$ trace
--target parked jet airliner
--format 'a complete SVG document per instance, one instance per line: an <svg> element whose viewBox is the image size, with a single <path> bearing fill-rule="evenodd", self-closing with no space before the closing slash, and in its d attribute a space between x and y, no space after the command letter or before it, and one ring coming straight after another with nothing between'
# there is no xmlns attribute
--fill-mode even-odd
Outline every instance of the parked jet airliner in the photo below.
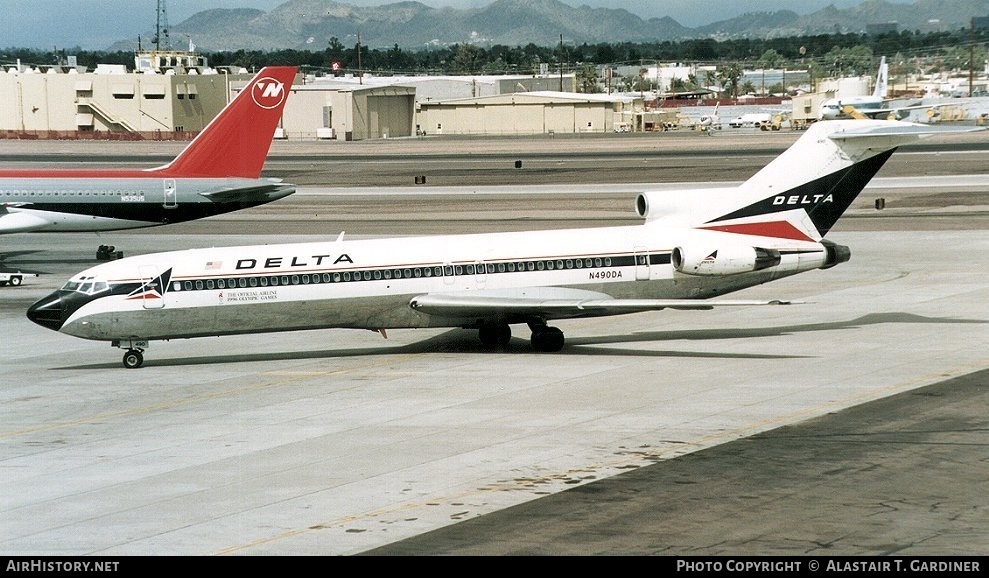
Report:
<svg viewBox="0 0 989 578"><path fill-rule="evenodd" d="M912 110L937 108L927 105L918 104L898 106L889 106L890 102L887 98L888 86L888 65L883 55L877 74L876 83L872 95L828 99L821 104L818 116L820 120L849 119L872 119L901 120L907 117Z"/></svg>
<svg viewBox="0 0 989 578"><path fill-rule="evenodd" d="M888 81L888 66L884 56L881 60L876 79L876 83L872 95L847 97L843 99L836 98L827 100L822 103L819 110L819 120L831 120L843 117L845 107L850 106L862 112L882 109L886 101Z"/></svg>
<svg viewBox="0 0 989 578"><path fill-rule="evenodd" d="M259 177L296 72L296 67L268 67L261 70L248 84L173 161L160 167L141 170L88 170L10 169L0 170L0 233L102 231L148 227L192 220L264 204L291 194L295 188L277 179Z"/></svg>
<svg viewBox="0 0 989 578"><path fill-rule="evenodd" d="M827 269L850 259L850 249L822 238L899 145L935 131L930 127L894 121L848 120L815 123L787 150L743 184L729 188L640 193L635 208L645 222L634 226L366 240L336 240L324 242L196 249L136 256L92 267L74 276L59 290L31 305L26 315L35 323L76 337L106 341L125 350L124 367L140 367L149 340L325 328L360 328L382 331L389 328L446 327L477 328L483 344L507 344L513 324L528 324L534 350L557 351L565 345L562 330L547 324L558 319L603 316L662 309L708 309L723 305L772 305L787 301L706 300L812 269Z"/></svg>

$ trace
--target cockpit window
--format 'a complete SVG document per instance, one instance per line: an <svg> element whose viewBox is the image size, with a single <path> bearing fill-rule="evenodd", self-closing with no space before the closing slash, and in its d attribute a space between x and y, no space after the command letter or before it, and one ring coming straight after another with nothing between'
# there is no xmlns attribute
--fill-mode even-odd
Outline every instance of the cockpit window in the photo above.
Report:
<svg viewBox="0 0 989 578"><path fill-rule="evenodd" d="M98 278L90 276L87 276L76 279L70 279L62 288L63 291L72 291L89 295L100 293L106 291L109 287L107 282Z"/></svg>

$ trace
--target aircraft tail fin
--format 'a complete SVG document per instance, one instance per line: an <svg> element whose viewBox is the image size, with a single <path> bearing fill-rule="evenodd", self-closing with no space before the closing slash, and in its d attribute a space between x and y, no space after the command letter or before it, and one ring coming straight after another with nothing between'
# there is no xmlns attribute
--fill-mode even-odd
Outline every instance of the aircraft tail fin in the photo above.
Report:
<svg viewBox="0 0 989 578"><path fill-rule="evenodd" d="M638 202L639 213L648 219L667 219L671 222L696 228L751 235L809 241L820 241L899 146L936 133L980 130L972 127L961 127L951 130L925 125L883 120L841 120L814 123L793 145L749 179L734 189L714 189L675 201L663 198L661 193L642 193Z"/></svg>
<svg viewBox="0 0 989 578"><path fill-rule="evenodd" d="M874 88L873 96L879 98L886 98L888 91L888 65L886 62L886 58L884 55L881 60L877 74L875 87Z"/></svg>
<svg viewBox="0 0 989 578"><path fill-rule="evenodd" d="M820 242L899 146L935 134L949 132L970 132L978 128L960 127L952 130L926 125L884 120L846 120L815 123L788 149L739 187L736 207L702 223L701 228Z"/></svg>
<svg viewBox="0 0 989 578"><path fill-rule="evenodd" d="M238 177L255 178L259 177L298 68L289 66L264 67L251 79L244 88L194 139L172 162L152 170L171 176L194 177Z"/></svg>

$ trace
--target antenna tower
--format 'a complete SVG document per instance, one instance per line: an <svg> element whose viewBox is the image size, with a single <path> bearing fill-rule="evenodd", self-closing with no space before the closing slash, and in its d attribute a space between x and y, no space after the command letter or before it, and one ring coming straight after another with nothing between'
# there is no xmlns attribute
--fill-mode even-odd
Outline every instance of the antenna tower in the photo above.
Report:
<svg viewBox="0 0 989 578"><path fill-rule="evenodd" d="M171 47L168 28L167 14L165 0L157 0L156 17L156 27L154 36L152 42L156 50L171 50Z"/></svg>

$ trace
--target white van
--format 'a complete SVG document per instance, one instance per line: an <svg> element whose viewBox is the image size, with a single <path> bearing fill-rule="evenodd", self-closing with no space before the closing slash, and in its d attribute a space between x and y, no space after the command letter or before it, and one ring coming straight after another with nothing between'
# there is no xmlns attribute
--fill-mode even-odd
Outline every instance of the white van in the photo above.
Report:
<svg viewBox="0 0 989 578"><path fill-rule="evenodd" d="M772 119L772 115L769 113L751 113L747 114L744 114L731 120L728 125L733 128L752 127L758 128L765 124L769 124Z"/></svg>

